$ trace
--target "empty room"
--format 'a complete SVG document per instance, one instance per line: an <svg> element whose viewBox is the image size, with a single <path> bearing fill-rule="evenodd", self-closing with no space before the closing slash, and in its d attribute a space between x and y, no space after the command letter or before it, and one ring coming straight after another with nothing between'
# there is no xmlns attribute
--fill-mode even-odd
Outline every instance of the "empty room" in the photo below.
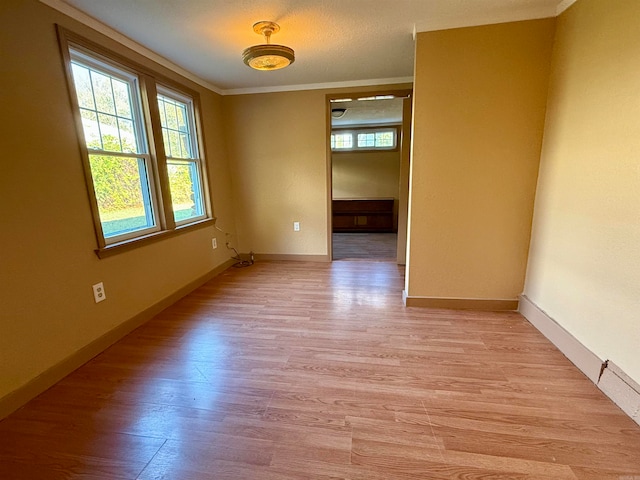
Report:
<svg viewBox="0 0 640 480"><path fill-rule="evenodd" d="M0 181L0 478L9 480L260 479L495 479L640 480L640 41L640 3L636 0L250 0L246 1L4 0L0 8L2 164Z"/></svg>

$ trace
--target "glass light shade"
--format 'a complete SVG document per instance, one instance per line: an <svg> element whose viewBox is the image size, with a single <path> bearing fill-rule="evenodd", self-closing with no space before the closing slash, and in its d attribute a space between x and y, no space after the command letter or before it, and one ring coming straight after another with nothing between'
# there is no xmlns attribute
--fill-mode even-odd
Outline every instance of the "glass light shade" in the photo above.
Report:
<svg viewBox="0 0 640 480"><path fill-rule="evenodd" d="M287 67L295 61L295 55L293 49L282 45L268 44L263 44L259 45L255 45L244 50L243 55L243 60L245 64L257 70L275 70Z"/></svg>

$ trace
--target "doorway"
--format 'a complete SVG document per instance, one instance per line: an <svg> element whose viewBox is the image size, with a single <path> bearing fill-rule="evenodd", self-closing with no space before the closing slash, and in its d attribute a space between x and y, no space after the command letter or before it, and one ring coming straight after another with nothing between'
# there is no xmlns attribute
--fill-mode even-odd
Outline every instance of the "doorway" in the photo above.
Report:
<svg viewBox="0 0 640 480"><path fill-rule="evenodd" d="M328 149L330 189L329 206L329 250L332 260L394 261L399 264L405 264L409 161L410 90L329 96L327 100L330 122Z"/></svg>

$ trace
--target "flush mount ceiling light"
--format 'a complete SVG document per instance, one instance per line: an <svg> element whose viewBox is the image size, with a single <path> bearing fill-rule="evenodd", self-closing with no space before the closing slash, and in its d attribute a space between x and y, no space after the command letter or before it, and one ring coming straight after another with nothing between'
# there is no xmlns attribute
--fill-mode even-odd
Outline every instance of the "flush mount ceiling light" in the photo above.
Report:
<svg viewBox="0 0 640 480"><path fill-rule="evenodd" d="M295 61L295 55L293 49L282 45L270 44L270 38L273 33L277 33L280 29L279 25L270 21L262 21L254 24L253 27L254 32L263 35L266 43L249 47L242 52L243 60L245 64L254 69L266 71L284 68L291 64Z"/></svg>
<svg viewBox="0 0 640 480"><path fill-rule="evenodd" d="M346 108L332 108L331 112L331 116L334 118L340 118L344 116L347 110Z"/></svg>

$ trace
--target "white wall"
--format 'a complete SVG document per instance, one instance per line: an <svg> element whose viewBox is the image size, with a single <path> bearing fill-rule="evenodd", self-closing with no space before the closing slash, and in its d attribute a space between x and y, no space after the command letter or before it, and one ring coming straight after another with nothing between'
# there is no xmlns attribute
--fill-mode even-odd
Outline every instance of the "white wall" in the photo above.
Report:
<svg viewBox="0 0 640 480"><path fill-rule="evenodd" d="M640 40L640 2L636 0L617 0L613 2L598 0L580 0L559 18L553 57L551 80L525 292L528 298L600 358L611 360L640 384Z"/></svg>

